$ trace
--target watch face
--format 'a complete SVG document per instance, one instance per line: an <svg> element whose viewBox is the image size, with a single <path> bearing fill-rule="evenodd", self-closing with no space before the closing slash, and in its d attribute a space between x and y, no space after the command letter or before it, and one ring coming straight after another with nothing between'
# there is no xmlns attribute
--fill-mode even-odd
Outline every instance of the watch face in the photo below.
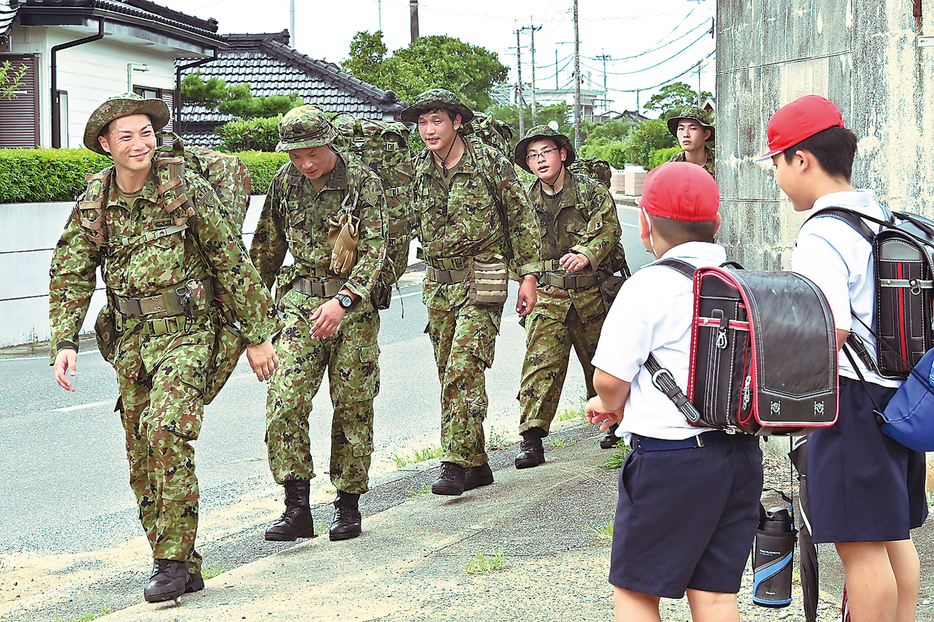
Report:
<svg viewBox="0 0 934 622"><path fill-rule="evenodd" d="M335 296L342 307L346 309L350 308L352 304L352 299L349 295L343 294L339 294Z"/></svg>

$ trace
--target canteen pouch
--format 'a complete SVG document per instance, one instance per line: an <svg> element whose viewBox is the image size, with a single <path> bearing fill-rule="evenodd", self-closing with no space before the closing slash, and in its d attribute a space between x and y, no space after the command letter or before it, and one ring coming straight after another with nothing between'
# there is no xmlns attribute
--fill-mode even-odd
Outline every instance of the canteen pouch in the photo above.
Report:
<svg viewBox="0 0 934 622"><path fill-rule="evenodd" d="M508 270L505 263L487 263L472 259L470 265L470 270L468 292L469 299L482 304L504 304L508 295Z"/></svg>
<svg viewBox="0 0 934 622"><path fill-rule="evenodd" d="M103 358L113 365L114 352L118 339L118 334L112 309L106 304L99 313L95 322L95 334L98 347Z"/></svg>
<svg viewBox="0 0 934 622"><path fill-rule="evenodd" d="M343 277L348 277L356 262L360 220L351 213L344 213L337 219L331 219L329 223L330 227L327 239L332 251L330 271Z"/></svg>

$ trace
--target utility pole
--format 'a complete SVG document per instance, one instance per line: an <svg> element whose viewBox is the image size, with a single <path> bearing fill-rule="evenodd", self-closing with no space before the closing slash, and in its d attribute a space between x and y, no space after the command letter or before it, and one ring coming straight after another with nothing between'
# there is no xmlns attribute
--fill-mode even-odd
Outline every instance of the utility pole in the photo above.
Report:
<svg viewBox="0 0 934 622"><path fill-rule="evenodd" d="M517 87L516 98L519 120L519 134L521 140L525 133L524 124L524 112L523 89L521 69L521 45L520 38L521 28L517 28L515 32L517 39Z"/></svg>
<svg viewBox="0 0 934 622"><path fill-rule="evenodd" d="M532 73L531 84L531 97L532 95L531 105L532 125L533 127L537 125L536 108L536 103L535 56L535 51L534 35L536 30L541 30L542 26L535 27L534 25L531 25L531 16L530 19L530 26L522 28L525 29L529 29L531 34L531 69Z"/></svg>
<svg viewBox="0 0 934 622"><path fill-rule="evenodd" d="M419 37L418 10L418 0L409 0L410 12L410 20L411 42L413 45Z"/></svg>
<svg viewBox="0 0 934 622"><path fill-rule="evenodd" d="M296 47L295 19L295 0L290 0L290 37L291 46L294 50Z"/></svg>
<svg viewBox="0 0 934 622"><path fill-rule="evenodd" d="M702 105L701 98L701 67L702 61L698 61L697 66L698 87L697 94L697 106L699 109Z"/></svg>
<svg viewBox="0 0 934 622"><path fill-rule="evenodd" d="M555 52L555 73L556 71L555 80L555 86L556 92L560 87L559 88L558 69L558 52L556 47Z"/></svg>
<svg viewBox="0 0 934 622"><path fill-rule="evenodd" d="M575 87L574 112L575 124L575 135L574 139L575 149L579 150L582 143L581 112L581 77L580 73L579 34L578 0L574 0L573 5L574 41L574 65Z"/></svg>
<svg viewBox="0 0 934 622"><path fill-rule="evenodd" d="M604 111L607 112L609 111L608 106L608 95L607 80L606 61L612 57L605 54L601 54L601 55L594 57L598 60L603 60L603 75L604 97Z"/></svg>

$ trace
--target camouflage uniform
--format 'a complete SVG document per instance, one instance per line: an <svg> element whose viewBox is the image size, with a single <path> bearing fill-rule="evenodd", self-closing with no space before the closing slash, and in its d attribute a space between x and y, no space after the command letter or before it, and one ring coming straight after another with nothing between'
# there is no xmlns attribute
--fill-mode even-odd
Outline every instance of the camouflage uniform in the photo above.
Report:
<svg viewBox="0 0 934 622"><path fill-rule="evenodd" d="M160 202L153 170L133 206L119 196L113 174L105 193L104 212L109 238L104 246L92 242L82 224L79 200L54 251L50 271L50 320L53 365L59 349L74 348L96 284L96 269L101 268L116 326L117 340L111 359L118 374L121 419L125 432L131 485L137 501L140 518L156 559L188 561L190 573L200 573L200 557L194 549L198 520L198 489L191 441L198 439L203 415L203 391L219 325L217 313L207 300L192 299L186 314L173 316L158 312L139 318L119 312L125 299L144 299L208 277L208 262L220 285L229 293L244 336L250 344L262 343L275 329L273 302L210 185L200 175L185 173L196 216L187 223L200 239L200 250L192 236L180 231L165 236L165 229L172 224ZM120 116L107 101L87 124ZM100 152L95 132L88 146Z"/></svg>
<svg viewBox="0 0 934 622"><path fill-rule="evenodd" d="M696 106L685 106L675 115L668 119L667 124L669 131L677 140L677 131L678 121L682 119L686 119L695 121L705 129L710 130L711 134L706 141L709 145L705 145L706 161L703 167L710 173L712 177L715 177L715 154L713 145L715 138L715 128L709 114L704 110ZM686 153L683 151L674 155L668 160L669 162L686 161Z"/></svg>
<svg viewBox="0 0 934 622"><path fill-rule="evenodd" d="M330 478L337 490L358 495L368 490L368 470L373 449L373 400L379 390L378 344L379 314L369 297L386 254L384 227L385 198L379 178L354 157L341 153L326 185L317 193L310 182L291 162L281 167L270 185L249 253L267 286L276 284L286 328L273 342L281 363L271 378L268 396L266 440L272 474L277 484L310 480L314 475L309 434L309 417L313 400L327 368L332 407ZM336 331L326 339L311 338L312 314L334 296L305 293L297 283L339 279L329 268L332 250L328 242L329 220L339 217L345 202L361 220L356 262L343 286L361 298L346 312ZM294 257L294 265L281 267L287 251Z"/></svg>
<svg viewBox="0 0 934 622"><path fill-rule="evenodd" d="M427 149L416 159L413 189L413 207L425 261L432 268L457 274L469 269L471 261L502 262L507 254L506 236L511 240L514 257L509 263L510 270L521 275L536 272L540 267L541 248L538 222L510 161L492 148L461 135L467 147L446 189ZM422 299L428 310L427 332L432 343L441 387L442 462L450 462L462 467L477 467L487 463L483 425L488 405L484 373L493 364L495 341L499 328L504 305L478 303L468 298L468 283L462 279L452 283L435 282L427 273L422 288ZM431 90L418 97L424 101L444 91ZM503 205L508 223L504 228L497 203ZM409 113L417 115L419 101L415 100Z"/></svg>

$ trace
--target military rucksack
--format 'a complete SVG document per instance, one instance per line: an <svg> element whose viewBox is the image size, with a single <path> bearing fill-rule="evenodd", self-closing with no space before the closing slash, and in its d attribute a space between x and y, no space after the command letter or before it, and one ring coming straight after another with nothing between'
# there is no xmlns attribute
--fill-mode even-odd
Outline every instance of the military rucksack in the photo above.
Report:
<svg viewBox="0 0 934 622"><path fill-rule="evenodd" d="M492 116L481 113L475 113L472 120L462 125L459 131L466 136L472 136L481 142L496 149L511 161L510 148L510 142L513 136L512 128Z"/></svg>
<svg viewBox="0 0 934 622"><path fill-rule="evenodd" d="M609 163L605 160L597 158L583 158L578 155L574 162L567 168L573 173L586 176L598 181L609 190L612 177L612 169Z"/></svg>
<svg viewBox="0 0 934 622"><path fill-rule="evenodd" d="M154 233L158 236L186 232L192 235L194 244L213 280L214 299L213 306L217 309L220 324L216 331L212 361L207 371L203 398L206 405L214 399L233 371L247 345L240 331L239 323L230 294L221 286L203 252L195 230L198 218L185 180L186 170L194 171L212 186L234 232L239 238L249 204L251 181L248 169L238 157L198 147L184 147L181 137L170 133L172 144L157 149L153 161L161 207L172 219L172 226ZM113 171L112 167L99 173L87 175L88 186L78 206L82 224L90 241L98 245L107 245L107 223L104 207ZM118 338L111 304L100 311L95 327L98 343L102 356L112 363L113 350ZM152 236L147 234L139 243L151 242Z"/></svg>
<svg viewBox="0 0 934 622"><path fill-rule="evenodd" d="M338 135L334 145L338 151L352 153L381 179L387 203L386 241L387 247L386 259L380 271L380 276L371 296L374 306L379 309L389 308L391 299L391 289L407 268L409 245L414 236L414 216L411 209L411 184L413 174L411 156L408 144L409 129L403 123L378 121L359 118L346 113L332 116L331 121Z"/></svg>

